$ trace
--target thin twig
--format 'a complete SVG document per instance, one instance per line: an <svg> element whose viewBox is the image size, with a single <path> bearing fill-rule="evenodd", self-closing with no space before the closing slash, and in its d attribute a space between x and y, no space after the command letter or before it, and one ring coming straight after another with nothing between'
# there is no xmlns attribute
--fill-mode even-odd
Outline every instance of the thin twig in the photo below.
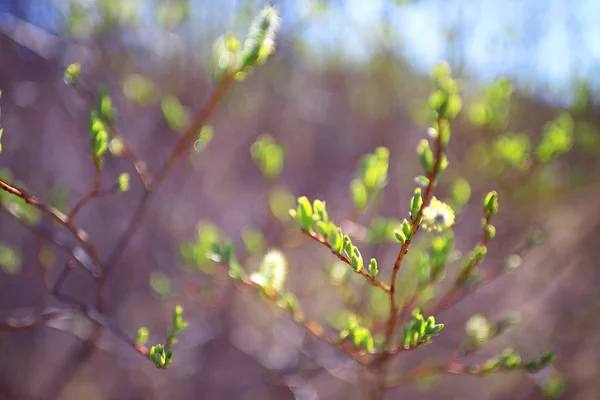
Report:
<svg viewBox="0 0 600 400"><path fill-rule="evenodd" d="M67 221L71 222L80 210L91 200L95 197L100 188L101 182L101 172L100 161L98 157L93 157L94 169L94 181L93 186L89 193L80 200L68 215Z"/></svg>
<svg viewBox="0 0 600 400"><path fill-rule="evenodd" d="M329 242L320 238L317 236L312 234L306 230L302 228L302 232L312 239L324 245L329 249L330 249L335 256L346 264L351 265L351 263L349 259L343 255L332 250L331 246ZM385 291L390 293L390 286L378 280L374 277L369 274L362 269L358 271L353 269L354 272L364 277L374 286L379 287Z"/></svg>
<svg viewBox="0 0 600 400"><path fill-rule="evenodd" d="M395 296L397 279L400 268L414 237L419 230L423 211L428 206L433 194L433 189L435 185L440 167L443 154L443 147L441 143L442 132L438 132L437 140L435 142L436 149L435 152L435 161L432 170L427 177L429 182L422 197L422 204L416 216L412 221L411 229L412 233L411 237L406 240L402 245L400 251L394 264L389 292L390 310L391 315L389 320L384 345L384 351L390 346L398 321L398 308ZM438 121L438 127L442 127L441 118Z"/></svg>
<svg viewBox="0 0 600 400"><path fill-rule="evenodd" d="M87 240L87 234L70 223L67 217L63 213L52 207L44 205L41 201L24 190L6 182L0 179L0 189L4 190L22 199L27 203L35 207L63 226L73 234L82 245L96 266L100 267L100 260L96 250L92 244Z"/></svg>
<svg viewBox="0 0 600 400"><path fill-rule="evenodd" d="M234 80L234 76L230 74L224 77L215 90L205 106L185 132L176 145L170 156L156 174L154 179L150 184L147 191L144 194L126 230L120 237L116 246L107 259L103 267L106 277L115 266L132 237L137 230L141 221L147 210L150 201L155 191L161 184L178 159L186 150L194 137L205 123L220 101Z"/></svg>

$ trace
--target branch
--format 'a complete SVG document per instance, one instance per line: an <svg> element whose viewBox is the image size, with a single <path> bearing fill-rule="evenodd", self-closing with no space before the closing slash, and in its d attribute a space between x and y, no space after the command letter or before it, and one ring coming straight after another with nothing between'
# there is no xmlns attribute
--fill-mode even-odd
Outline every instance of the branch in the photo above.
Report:
<svg viewBox="0 0 600 400"><path fill-rule="evenodd" d="M335 256L346 264L351 265L350 260L343 255L332 250L330 243L312 234L303 228L302 231L303 233L312 239L324 245L329 249L330 249ZM358 271L351 269L356 273L364 277L374 286L382 288L385 292L390 292L391 288L386 284L378 280L374 277L370 275L362 269Z"/></svg>
<svg viewBox="0 0 600 400"><path fill-rule="evenodd" d="M147 210L150 201L155 191L161 184L178 159L186 150L198 131L205 123L220 101L234 80L234 76L230 74L223 78L218 85L206 105L193 122L187 129L176 145L170 156L157 173L144 194L137 209L126 230L120 237L116 246L107 259L102 268L106 271L105 275L108 275L118 261L138 227Z"/></svg>
<svg viewBox="0 0 600 400"><path fill-rule="evenodd" d="M419 210L416 216L412 221L411 229L412 233L411 237L406 240L402 245L394 265L392 274L390 292L389 290L390 311L391 315L388 324L384 345L384 351L388 349L391 344L392 338L398 323L398 307L395 296L397 279L398 274L404 258L408 252L408 249L420 227L423 211L430 201L433 195L433 189L435 185L440 167L443 154L443 147L441 142L442 134L441 130L442 124L442 118L438 118L437 125L439 131L435 143L436 147L435 156L435 162L431 172L427 177L429 181L423 196L423 201Z"/></svg>
<svg viewBox="0 0 600 400"><path fill-rule="evenodd" d="M100 260L96 250L87 239L87 234L70 223L67 217L62 213L52 207L46 206L42 202L25 191L0 179L0 189L4 190L13 195L22 199L27 203L37 208L71 232L83 246L88 257L92 260L94 267L85 269L97 278L101 275L101 271L98 269L100 265ZM22 222L23 222L18 213L8 209L10 213Z"/></svg>

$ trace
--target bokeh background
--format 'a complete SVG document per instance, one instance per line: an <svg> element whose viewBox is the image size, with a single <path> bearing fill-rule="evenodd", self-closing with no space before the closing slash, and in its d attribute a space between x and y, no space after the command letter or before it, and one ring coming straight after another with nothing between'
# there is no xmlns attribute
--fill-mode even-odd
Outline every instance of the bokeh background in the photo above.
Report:
<svg viewBox="0 0 600 400"><path fill-rule="evenodd" d="M361 156L382 145L390 149L389 183L378 207L358 220L367 227L375 216L403 219L420 166L414 150L427 129L424 111L432 88L428 73L436 61L445 59L462 82L464 109L454 125L449 167L436 193L448 199L457 180L470 182L471 197L456 221L456 247L466 253L480 238L481 202L487 190L499 191L501 210L495 224L498 230L483 267L499 265L537 228L545 231L547 241L525 257L521 266L437 317L447 327L434 344L400 359L392 369L399 374L413 366L446 358L460 345L468 317L479 312L494 320L519 312L522 321L474 355L471 361L482 361L510 346L529 359L554 349L558 358L552 367L537 375L516 372L485 377L447 376L390 391L387 398L434 399L600 399L600 253L600 120L597 106L600 65L600 5L593 1L496 1L278 0L282 20L275 56L232 89L210 119L215 135L205 152L193 152L176 166L152 202L149 214L110 278L108 315L133 336L140 325L150 328L150 343L163 341L174 304L183 304L190 325L175 347L175 362L166 372L155 367L105 331L94 354L69 375L72 354L92 330L89 322L79 315L28 330L1 334L0 398L36 399L52 393L59 381L67 379L57 395L60 399L361 399L367 396L351 360L306 333L285 314L248 291L234 289L223 272L210 276L181 257L181 245L194 240L199 222L205 231L213 224L235 243L249 271L257 268L265 248L282 248L289 262L288 290L297 295L306 313L315 320L336 326L348 305L345 292L330 283L328 272L336 258L288 224L271 216L268 193L277 193L276 211L300 195L326 200L332 217L341 221L352 209L348 186ZM119 130L152 172L163 162L181 134L164 116L165 102L193 117L212 92L212 43L229 30L241 38L263 2L248 0L5 0L0 3L0 78L3 136L0 166L44 201L69 210L91 187L94 173L88 150L87 103L62 80L65 66L81 62L83 82L92 89L104 84L117 108ZM67 307L43 292L39 266L53 281L67 259L3 211L0 219L3 268L0 272L0 309L3 319L30 314L46 306ZM568 154L536 171L509 163L495 144L506 133L521 134L536 144L546 123L565 111L574 117L573 148ZM129 193L93 200L76 219L101 254L109 254L139 201L143 188L134 178ZM506 78L515 84L504 121L494 129L478 124L476 107L497 78ZM260 135L270 133L286 152L282 175L273 182L266 181L252 160L249 148ZM369 315L384 313L387 302L359 279L350 283L352 306ZM65 285L65 292L92 304L96 288L88 275L76 269ZM381 279L386 280L400 245L362 245L363 254L379 259ZM102 182L109 186L121 172L134 172L124 159L108 157ZM264 242L250 240L262 231Z"/></svg>

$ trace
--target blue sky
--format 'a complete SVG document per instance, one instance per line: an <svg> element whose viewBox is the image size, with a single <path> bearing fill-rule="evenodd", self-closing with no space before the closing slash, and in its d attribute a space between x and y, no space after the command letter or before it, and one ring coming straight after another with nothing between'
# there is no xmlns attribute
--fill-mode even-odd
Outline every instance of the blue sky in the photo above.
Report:
<svg viewBox="0 0 600 400"><path fill-rule="evenodd" d="M569 89L574 77L588 80L594 89L599 89L600 61L600 0L420 0L398 7L393 0L357 0L329 1L330 5L326 12L316 17L309 12L320 0L293 0L282 3L283 26L301 26L300 33L312 49L319 50L325 55L331 52L340 52L352 59L359 61L367 58L376 49L374 44L382 38L384 21L390 29L386 32L393 37L394 51L404 55L416 69L426 73L435 61L448 59L451 54L462 54L462 63L469 75L478 79L489 80L501 76L509 76L551 101L569 102ZM189 0L192 17L215 26L227 27L237 3L229 0ZM60 26L60 14L56 10L71 2L94 4L95 0L30 0L30 13L26 18L45 29L54 30ZM451 51L446 36L449 31L453 31L458 39L459 53ZM141 6L141 14L147 17L156 0L136 0ZM216 17L214 21L207 21L201 18L209 12ZM0 13L8 11L4 2L0 2ZM186 32L206 32L201 26ZM254 7L259 7L263 1L256 0Z"/></svg>

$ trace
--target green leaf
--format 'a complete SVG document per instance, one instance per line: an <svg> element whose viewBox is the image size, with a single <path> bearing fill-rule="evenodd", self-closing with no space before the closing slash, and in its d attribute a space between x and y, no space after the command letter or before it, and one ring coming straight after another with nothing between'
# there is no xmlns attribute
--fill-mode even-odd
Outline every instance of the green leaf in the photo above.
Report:
<svg viewBox="0 0 600 400"><path fill-rule="evenodd" d="M138 74L132 74L127 76L123 85L123 92L127 98L136 104L142 106L148 105L157 99L159 94L158 89L152 81Z"/></svg>
<svg viewBox="0 0 600 400"><path fill-rule="evenodd" d="M352 254L350 254L350 261L351 265L355 271L359 272L362 269L363 265L363 259L361 254L359 250L355 245L353 248Z"/></svg>
<svg viewBox="0 0 600 400"><path fill-rule="evenodd" d="M307 197L303 196L298 199L297 209L295 214L298 221L305 230L312 233L313 220L313 216L312 218L313 212L312 207Z"/></svg>
<svg viewBox="0 0 600 400"><path fill-rule="evenodd" d="M176 96L172 95L166 95L161 101L161 108L165 119L170 128L177 131L181 132L189 125L190 119L187 112L180 102Z"/></svg>
<svg viewBox="0 0 600 400"><path fill-rule="evenodd" d="M402 232L397 231L395 232L394 233L396 238L399 242L403 244L405 243L407 239L406 238Z"/></svg>
<svg viewBox="0 0 600 400"><path fill-rule="evenodd" d="M417 148L417 154L419 155L421 162L423 168L427 174L431 174L433 172L435 161L434 156L430 148L429 142L425 139L422 139Z"/></svg>
<svg viewBox="0 0 600 400"><path fill-rule="evenodd" d="M130 177L128 173L124 173L120 174L117 180L117 191L122 192L126 192L129 190L130 184Z"/></svg>
<svg viewBox="0 0 600 400"><path fill-rule="evenodd" d="M277 144L272 136L267 134L263 134L257 138L250 150L253 160L259 167L264 177L271 179L278 177L282 173L284 158L284 152L282 147L278 144Z"/></svg>
<svg viewBox="0 0 600 400"><path fill-rule="evenodd" d="M470 185L466 179L462 178L458 178L455 182L452 188L452 197L457 207L463 207L467 203L470 198L471 194L471 189Z"/></svg>
<svg viewBox="0 0 600 400"><path fill-rule="evenodd" d="M73 63L75 64L71 64L65 69L64 78L65 82L70 85L75 86L79 82L79 78L81 71L81 65L77 63Z"/></svg>
<svg viewBox="0 0 600 400"><path fill-rule="evenodd" d="M377 260L373 258L370 261L368 269L369 274L374 277L376 277L378 273L378 267Z"/></svg>
<svg viewBox="0 0 600 400"><path fill-rule="evenodd" d="M401 226L403 236L407 239L405 240L411 239L413 234L412 230L412 226L408 220L406 219L404 219Z"/></svg>
<svg viewBox="0 0 600 400"><path fill-rule="evenodd" d="M331 248L334 252L340 254L343 250L344 245L343 238L343 234L340 228L338 228L334 223L329 223L328 230L327 239L329 243Z"/></svg>
<svg viewBox="0 0 600 400"><path fill-rule="evenodd" d="M414 222L416 220L420 210L423 204L423 201L420 188L417 188L415 191L413 196L411 200L411 210L410 212L411 218Z"/></svg>
<svg viewBox="0 0 600 400"><path fill-rule="evenodd" d="M561 113L555 120L548 123L544 128L544 134L536 150L536 158L542 163L546 163L558 157L571 149L573 142L573 132L574 122L570 115L566 113Z"/></svg>
<svg viewBox="0 0 600 400"><path fill-rule="evenodd" d="M149 337L149 330L145 327L140 327L137 332L135 343L142 345L146 344L147 341Z"/></svg>
<svg viewBox="0 0 600 400"><path fill-rule="evenodd" d="M150 274L150 285L156 294L162 297L165 297L170 295L172 291L170 278L166 275L162 273L158 272L154 272Z"/></svg>
<svg viewBox="0 0 600 400"><path fill-rule="evenodd" d="M530 155L531 147L529 136L525 134L515 134L509 133L499 137L494 144L494 149L498 157L499 157L514 168L523 169L528 165Z"/></svg>
<svg viewBox="0 0 600 400"><path fill-rule="evenodd" d="M358 179L351 180L350 189L350 193L355 207L358 211L362 211L366 208L368 197L367 190L363 182Z"/></svg>
<svg viewBox="0 0 600 400"><path fill-rule="evenodd" d="M487 218L494 216L497 213L498 209L498 205L497 192L495 191L490 191L486 196L484 202L484 211Z"/></svg>
<svg viewBox="0 0 600 400"><path fill-rule="evenodd" d="M415 182L419 185L423 187L427 187L428 186L430 182L428 178L424 176L419 176L415 178Z"/></svg>
<svg viewBox="0 0 600 400"><path fill-rule="evenodd" d="M22 259L19 253L18 254L15 250L8 246L0 243L0 266L5 272L10 274L14 274L18 273L21 269L22 263Z"/></svg>

